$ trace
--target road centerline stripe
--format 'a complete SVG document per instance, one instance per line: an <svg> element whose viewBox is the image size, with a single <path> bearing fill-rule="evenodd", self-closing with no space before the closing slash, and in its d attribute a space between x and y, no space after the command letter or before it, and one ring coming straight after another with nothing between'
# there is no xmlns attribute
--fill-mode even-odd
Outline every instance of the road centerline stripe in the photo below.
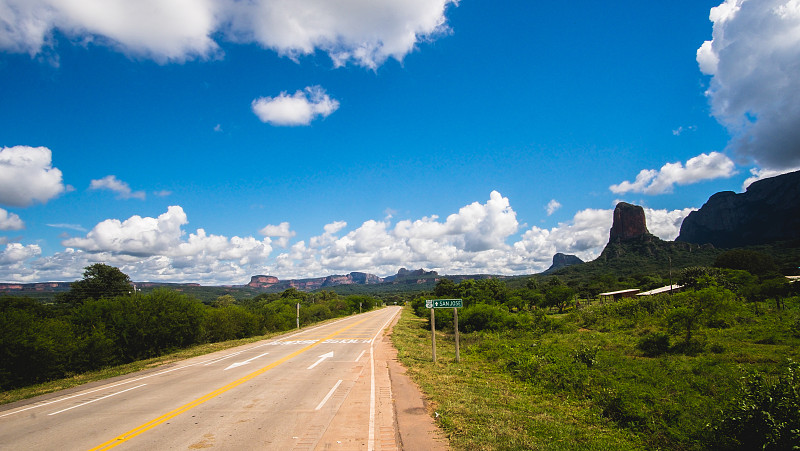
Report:
<svg viewBox="0 0 800 451"><path fill-rule="evenodd" d="M341 329L318 341L288 355L266 366L194 400L120 435L89 450L90 451L97 451L110 449L131 439L159 425L232 389L262 374L299 355L321 344L326 339L331 338L352 328L368 320L370 318L365 318L355 323Z"/></svg>

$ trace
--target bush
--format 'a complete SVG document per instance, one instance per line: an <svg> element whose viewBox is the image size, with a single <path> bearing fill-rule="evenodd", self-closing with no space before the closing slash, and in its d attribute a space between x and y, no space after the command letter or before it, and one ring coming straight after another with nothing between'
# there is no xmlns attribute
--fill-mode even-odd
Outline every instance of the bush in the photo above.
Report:
<svg viewBox="0 0 800 451"><path fill-rule="evenodd" d="M670 345L670 339L668 334L663 332L651 332L642 337L637 344L637 348L646 356L653 357L663 354L669 351Z"/></svg>
<svg viewBox="0 0 800 451"><path fill-rule="evenodd" d="M482 331L485 330L498 331L504 329L509 325L514 323L514 319L509 316L511 315L500 307L483 304L477 304L464 309L459 322L459 328L466 332ZM437 326L439 321L437 314Z"/></svg>
<svg viewBox="0 0 800 451"><path fill-rule="evenodd" d="M771 378L757 372L745 378L741 386L738 399L722 414L718 424L712 427L708 445L717 449L736 450L743 449L787 450L800 448L800 371L800 365L790 360L789 364L777 380L771 383Z"/></svg>

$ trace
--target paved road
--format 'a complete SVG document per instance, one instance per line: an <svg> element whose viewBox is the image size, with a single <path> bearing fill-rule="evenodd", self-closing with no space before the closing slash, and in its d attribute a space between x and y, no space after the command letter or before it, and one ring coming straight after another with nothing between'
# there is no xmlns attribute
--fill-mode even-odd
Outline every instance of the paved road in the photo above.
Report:
<svg viewBox="0 0 800 451"><path fill-rule="evenodd" d="M379 370L376 375L372 344L399 311L399 307L388 307L275 338L187 360L151 371L133 374L114 382L42 399L0 410L0 450L14 450L199 449L208 448L237 450L250 449L300 450L305 449L395 449L396 445L389 379Z"/></svg>

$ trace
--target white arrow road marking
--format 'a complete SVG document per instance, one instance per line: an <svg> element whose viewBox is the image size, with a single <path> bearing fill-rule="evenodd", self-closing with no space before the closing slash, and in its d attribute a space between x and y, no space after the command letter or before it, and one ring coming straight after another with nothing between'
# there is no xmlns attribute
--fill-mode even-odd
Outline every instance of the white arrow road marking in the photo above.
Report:
<svg viewBox="0 0 800 451"><path fill-rule="evenodd" d="M332 358L334 355L333 351L330 352L319 356L319 360L307 368L308 370L312 369L322 362L323 361L328 358Z"/></svg>
<svg viewBox="0 0 800 451"><path fill-rule="evenodd" d="M254 360L269 354L270 353L263 353L263 354L256 356L245 361L233 363L228 367L224 369L226 370L245 365L249 363Z"/></svg>

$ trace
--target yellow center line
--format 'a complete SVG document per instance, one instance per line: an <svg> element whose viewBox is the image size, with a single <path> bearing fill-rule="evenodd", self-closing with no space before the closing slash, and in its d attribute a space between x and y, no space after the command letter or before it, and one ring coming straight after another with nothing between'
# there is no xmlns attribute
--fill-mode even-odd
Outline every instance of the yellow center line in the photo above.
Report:
<svg viewBox="0 0 800 451"><path fill-rule="evenodd" d="M364 322L369 318L357 322L321 339L270 364L220 388L156 418L97 446L88 451L97 451L110 449L143 433L189 410L202 404L211 399L236 387L305 352L321 344L326 340L331 338L351 328Z"/></svg>

